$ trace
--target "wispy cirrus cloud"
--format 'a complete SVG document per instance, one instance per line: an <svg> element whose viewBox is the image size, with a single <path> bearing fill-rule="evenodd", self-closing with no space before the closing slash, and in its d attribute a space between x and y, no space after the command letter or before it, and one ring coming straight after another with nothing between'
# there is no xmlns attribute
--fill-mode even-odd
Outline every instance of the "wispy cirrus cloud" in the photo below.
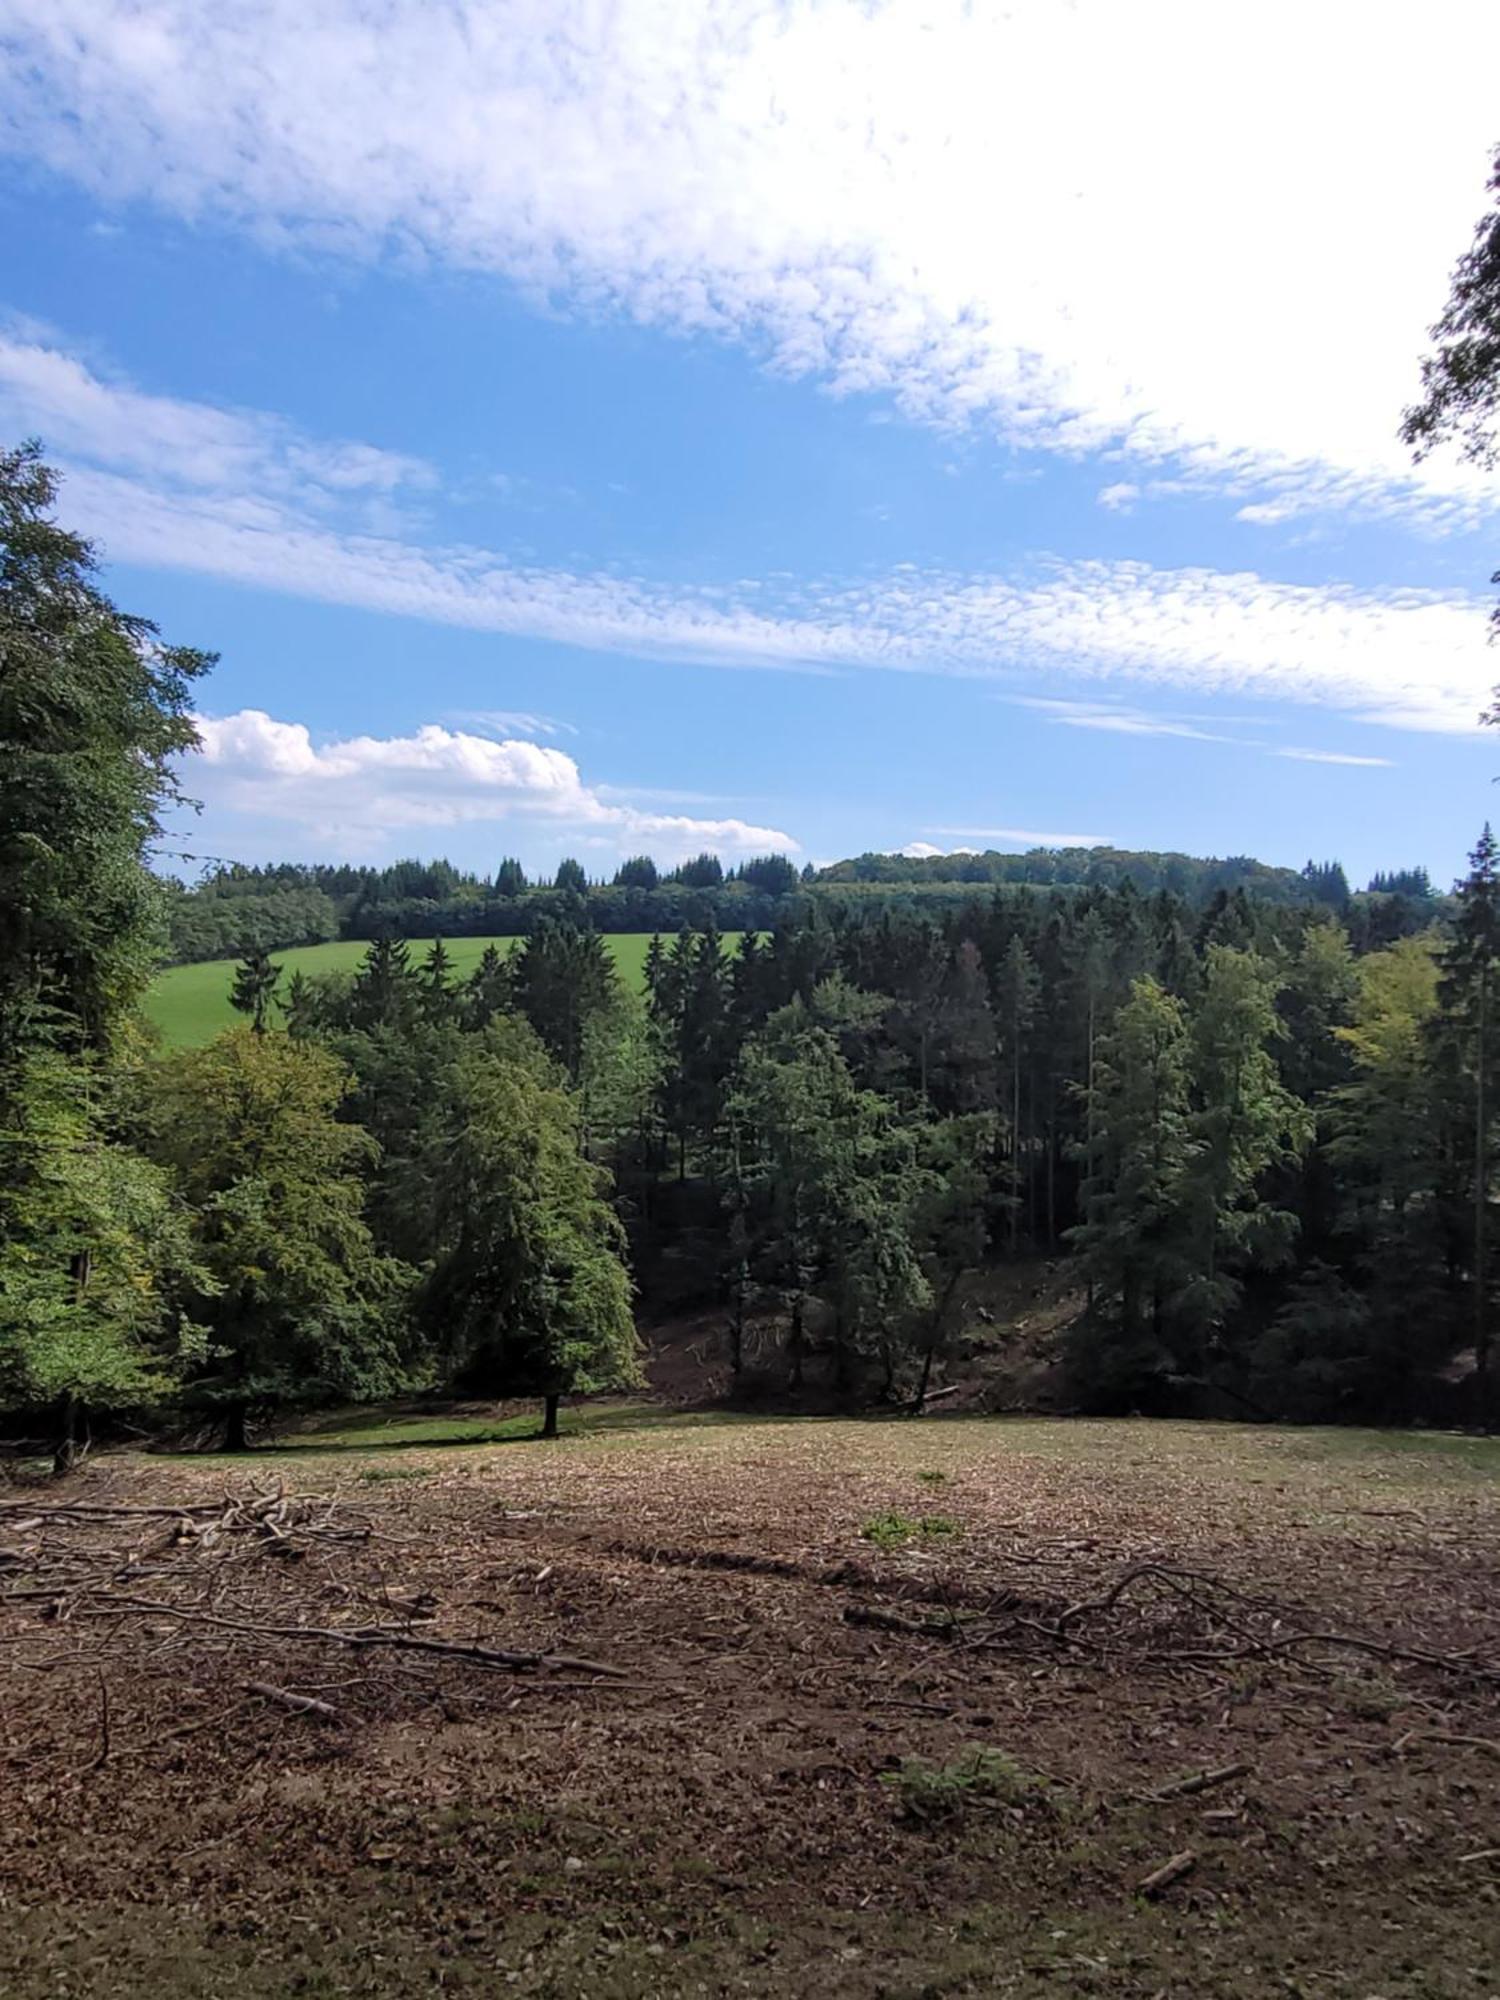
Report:
<svg viewBox="0 0 1500 2000"><path fill-rule="evenodd" d="M930 834L996 843L1002 846L1069 848L1106 847L1115 845L1113 836L1103 834L984 826L980 827L937 826L926 829Z"/></svg>
<svg viewBox="0 0 1500 2000"><path fill-rule="evenodd" d="M42 330L24 325L0 332L0 425L42 432L51 448L125 475L142 475L189 492L237 493L253 499L293 498L304 507L432 489L438 481L434 469L420 458L355 441L313 439L274 415L147 393L95 371Z"/></svg>
<svg viewBox="0 0 1500 2000"><path fill-rule="evenodd" d="M608 569L574 571L518 561L495 549L426 540L424 524L403 511L402 481L420 491L431 470L374 446L312 438L269 416L153 397L89 371L71 355L14 342L0 349L0 411L31 429L53 409L66 413L67 517L100 540L107 556L405 617L629 655L730 667L836 673L862 668L1005 679L1044 677L1075 692L1031 699L1070 727L1215 740L1196 720L1144 711L1103 688L1267 699L1341 710L1400 727L1466 731L1476 727L1493 672L1484 604L1455 594L1280 583L1254 573L1040 558L1005 576L900 565L886 574L803 583L781 576L683 588ZM139 468L125 436L141 403L165 448ZM27 386L40 383L53 402L27 403Z"/></svg>
<svg viewBox="0 0 1500 2000"><path fill-rule="evenodd" d="M599 846L649 845L659 855L673 858L709 849L728 857L797 850L798 842L782 830L733 818L702 818L645 810L606 796L603 788L585 783L575 760L559 749L531 741L494 739L432 724L400 737L354 736L318 743L305 725L249 708L229 716L198 718L201 749L186 760L185 781L210 814L210 839L222 838L214 829L250 821L271 833L277 853L302 840L345 854L379 853L415 832L475 823L520 821Z"/></svg>
<svg viewBox="0 0 1500 2000"><path fill-rule="evenodd" d="M1458 0L1437 0L1433 31L1465 48L1439 94L1412 91L1410 27L1399 11L1269 0L1254 11L1022 0L1002 10L943 0L877 8L852 0L791 8L728 0L702 10L662 0L451 0L442 9L412 0L65 0L0 0L0 144L111 199L147 199L181 216L349 257L419 256L495 273L563 305L741 341L771 369L890 400L917 422L986 428L1015 443L1070 455L1101 451L1238 495L1251 522L1332 506L1466 524L1494 500L1463 467L1410 468L1391 434L1454 258L1466 241L1493 131L1493 77L1500 69L1500 13ZM1388 143L1391 104L1402 105L1403 144Z"/></svg>
<svg viewBox="0 0 1500 2000"><path fill-rule="evenodd" d="M1384 757L1310 748L1286 747L1275 750L1274 755L1295 761L1336 766L1375 768L1393 768L1393 760Z"/></svg>
<svg viewBox="0 0 1500 2000"><path fill-rule="evenodd" d="M67 493L70 516L119 560L194 572L328 602L584 648L727 667L828 672L861 668L999 678L1045 674L1074 685L1120 681L1135 689L1271 700L1343 710L1396 727L1468 732L1486 703L1493 663L1485 648L1486 606L1456 594L1283 584L1256 575L1102 562L1040 562L1022 578L911 570L817 588L692 591L603 571L582 574L514 563L490 550L422 545L385 536L344 532L257 500L163 493L113 475L74 470Z"/></svg>
<svg viewBox="0 0 1500 2000"><path fill-rule="evenodd" d="M561 734L573 736L578 734L576 726L560 719L530 711L488 708L479 710L457 710L443 719L449 723L466 724L487 736L537 738L552 737Z"/></svg>
<svg viewBox="0 0 1500 2000"><path fill-rule="evenodd" d="M1062 726L1130 736L1153 737L1173 737L1210 743L1235 743L1243 740L1202 729L1196 723L1134 708L1060 698L1023 697L1009 697L1015 705L1045 714L1052 723Z"/></svg>

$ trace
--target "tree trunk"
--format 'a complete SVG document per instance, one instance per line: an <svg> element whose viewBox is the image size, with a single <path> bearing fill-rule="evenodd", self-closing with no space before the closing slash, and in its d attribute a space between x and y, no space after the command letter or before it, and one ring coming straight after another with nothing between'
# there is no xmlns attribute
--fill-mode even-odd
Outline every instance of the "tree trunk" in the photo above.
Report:
<svg viewBox="0 0 1500 2000"><path fill-rule="evenodd" d="M920 1416L924 1411L936 1346L935 1340L928 1343L924 1353L922 1368L913 1408L913 1414Z"/></svg>
<svg viewBox="0 0 1500 2000"><path fill-rule="evenodd" d="M226 1407L224 1419L224 1448L226 1452L239 1453L249 1450L247 1406L242 1402L233 1402Z"/></svg>
<svg viewBox="0 0 1500 2000"><path fill-rule="evenodd" d="M1474 1228L1474 1267L1475 1361L1480 1423L1488 1431L1492 1422L1489 1361L1489 1314L1487 1292L1487 1223L1489 1156L1487 1125L1487 977L1484 969L1480 972L1476 1075Z"/></svg>
<svg viewBox="0 0 1500 2000"><path fill-rule="evenodd" d="M745 1287L742 1279L737 1281L735 1290L734 1307L730 1325L730 1361L732 1377L738 1378L743 1371L745 1306Z"/></svg>
<svg viewBox="0 0 1500 2000"><path fill-rule="evenodd" d="M803 1331L803 1315L804 1309L803 1296L799 1293L793 1301L788 1347L791 1363L790 1387L800 1389L803 1385L804 1340Z"/></svg>
<svg viewBox="0 0 1500 2000"><path fill-rule="evenodd" d="M835 1358L835 1387L841 1393L848 1393L853 1387L852 1357L847 1337L844 1313L841 1307L835 1315L834 1328Z"/></svg>
<svg viewBox="0 0 1500 2000"><path fill-rule="evenodd" d="M544 1401L544 1418L541 1437L545 1439L552 1439L558 1437L558 1420L560 1396L554 1393L546 1395Z"/></svg>
<svg viewBox="0 0 1500 2000"><path fill-rule="evenodd" d="M69 1392L60 1401L52 1470L55 1477L63 1477L73 1471L87 1452L88 1434L86 1415L77 1397Z"/></svg>

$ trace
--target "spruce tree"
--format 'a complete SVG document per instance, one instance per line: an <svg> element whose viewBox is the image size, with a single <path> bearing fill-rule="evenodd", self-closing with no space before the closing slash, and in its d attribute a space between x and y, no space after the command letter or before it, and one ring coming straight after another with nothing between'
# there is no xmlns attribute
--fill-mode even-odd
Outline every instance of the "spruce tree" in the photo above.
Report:
<svg viewBox="0 0 1500 2000"><path fill-rule="evenodd" d="M266 952L254 946L248 946L237 966L230 994L230 1004L237 1011L250 1017L252 1032L262 1034L266 1031L275 990L280 978L281 968L273 964Z"/></svg>

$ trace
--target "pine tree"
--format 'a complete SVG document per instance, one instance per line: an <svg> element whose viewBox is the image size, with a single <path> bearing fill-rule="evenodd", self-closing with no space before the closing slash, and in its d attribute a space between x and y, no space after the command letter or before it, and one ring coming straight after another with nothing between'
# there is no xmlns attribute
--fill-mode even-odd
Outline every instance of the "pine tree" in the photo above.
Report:
<svg viewBox="0 0 1500 2000"><path fill-rule="evenodd" d="M190 713L192 684L213 663L210 655L162 645L153 625L120 612L98 588L94 551L52 519L58 483L33 444L0 454L0 1098L8 1088L9 1065L40 1043L103 1050L147 983L152 968L161 896L144 862L163 810L177 798L176 760L197 741Z"/></svg>
<svg viewBox="0 0 1500 2000"><path fill-rule="evenodd" d="M1091 1120L1095 1138L1084 1190L1084 1221L1068 1233L1095 1297L1096 1315L1081 1329L1071 1358L1087 1397L1118 1407L1145 1393L1171 1369L1169 1337L1176 1302L1191 1273L1191 1248L1185 1219L1187 1178L1193 1162L1188 1075L1189 1043L1185 1008L1152 978L1137 979L1098 1051Z"/></svg>
<svg viewBox="0 0 1500 2000"><path fill-rule="evenodd" d="M237 966L230 994L230 1004L237 1011L251 1017L252 1031L257 1034L265 1034L275 991L282 972L259 947L248 946Z"/></svg>
<svg viewBox="0 0 1500 2000"><path fill-rule="evenodd" d="M1444 974L1440 996L1444 1017L1457 1042L1470 1088L1471 1277L1475 1365L1481 1421L1488 1426L1494 1416L1490 1371L1492 1309L1489 1246L1494 1169L1494 1118L1500 1098L1500 1023L1500 850L1487 823L1470 858L1470 872L1456 887L1457 905L1451 939L1444 955Z"/></svg>
<svg viewBox="0 0 1500 2000"><path fill-rule="evenodd" d="M1275 1009L1277 981L1271 968L1253 953L1214 943L1208 947L1203 992L1191 1021L1192 1155L1183 1194L1192 1236L1193 1275L1179 1305L1200 1336L1216 1337L1239 1294L1238 1271L1249 1260L1271 1269L1287 1261L1296 1229L1296 1218L1267 1199L1261 1182L1271 1168L1294 1159L1311 1136L1311 1116L1281 1081L1272 1048L1284 1031ZM1190 1361L1201 1367L1207 1349L1196 1343Z"/></svg>
<svg viewBox="0 0 1500 2000"><path fill-rule="evenodd" d="M513 1000L513 979L508 958L493 944L488 944L476 968L464 987L461 1012L464 1026L472 1031L482 1030L499 1014L508 1010Z"/></svg>
<svg viewBox="0 0 1500 2000"><path fill-rule="evenodd" d="M418 1004L424 1019L435 1024L455 1018L456 1011L452 977L452 960L441 936L433 940L426 959L417 975Z"/></svg>
<svg viewBox="0 0 1500 2000"><path fill-rule="evenodd" d="M307 1039L316 1033L323 1024L323 1011L318 986L299 970L294 970L284 997L280 1002L288 1034L297 1039Z"/></svg>
<svg viewBox="0 0 1500 2000"><path fill-rule="evenodd" d="M1011 938L997 978L997 1008L1008 1080L1007 1098L1009 1127L1008 1140L1010 1168L1009 1192L1011 1205L1008 1225L1009 1245L1013 1256L1018 1249L1022 1203L1022 1159L1029 1140L1023 1125L1022 1080L1029 1039L1040 992L1040 979L1030 952L1019 935Z"/></svg>
<svg viewBox="0 0 1500 2000"><path fill-rule="evenodd" d="M416 979L411 968L409 950L404 940L381 936L370 944L352 985L348 1012L352 1026L367 1030L383 1026L400 1027L412 1018L417 1009Z"/></svg>
<svg viewBox="0 0 1500 2000"><path fill-rule="evenodd" d="M612 1005L618 984L612 960L601 936L590 930L548 919L538 924L511 959L513 1000L553 1056L575 1081L580 1072L585 1024L592 1015Z"/></svg>

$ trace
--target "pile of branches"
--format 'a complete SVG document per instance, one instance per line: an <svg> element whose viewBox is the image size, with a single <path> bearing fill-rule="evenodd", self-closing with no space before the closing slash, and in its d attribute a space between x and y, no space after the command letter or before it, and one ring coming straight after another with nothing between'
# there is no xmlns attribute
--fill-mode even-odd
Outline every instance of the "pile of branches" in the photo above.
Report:
<svg viewBox="0 0 1500 2000"><path fill-rule="evenodd" d="M47 1668L86 1662L97 1669L120 1664L125 1635L140 1630L157 1667L183 1646L193 1648L195 1677L207 1651L241 1676L239 1687L293 1712L338 1721L333 1706L256 1675L245 1679L246 1665L293 1653L339 1650L395 1657L417 1655L431 1669L449 1666L510 1675L582 1674L592 1681L621 1679L626 1671L607 1662L437 1635L435 1601L428 1595L393 1592L384 1582L377 1561L356 1559L368 1545L394 1539L365 1518L349 1515L329 1496L288 1495L279 1488L226 1494L210 1502L133 1505L44 1499L0 1502L0 1615L16 1639L48 1637L52 1646L46 1660L19 1657L19 1665Z"/></svg>
<svg viewBox="0 0 1500 2000"><path fill-rule="evenodd" d="M1092 1595L1053 1601L1001 1591L966 1611L914 1616L863 1602L845 1608L845 1622L939 1640L967 1649L1066 1655L1101 1665L1177 1665L1215 1670L1278 1660L1315 1673L1335 1672L1339 1657L1373 1658L1456 1677L1482 1687L1500 1690L1500 1663L1483 1658L1473 1648L1449 1652L1397 1642L1366 1633L1332 1628L1316 1614L1240 1587L1205 1571L1154 1561L1133 1565Z"/></svg>

